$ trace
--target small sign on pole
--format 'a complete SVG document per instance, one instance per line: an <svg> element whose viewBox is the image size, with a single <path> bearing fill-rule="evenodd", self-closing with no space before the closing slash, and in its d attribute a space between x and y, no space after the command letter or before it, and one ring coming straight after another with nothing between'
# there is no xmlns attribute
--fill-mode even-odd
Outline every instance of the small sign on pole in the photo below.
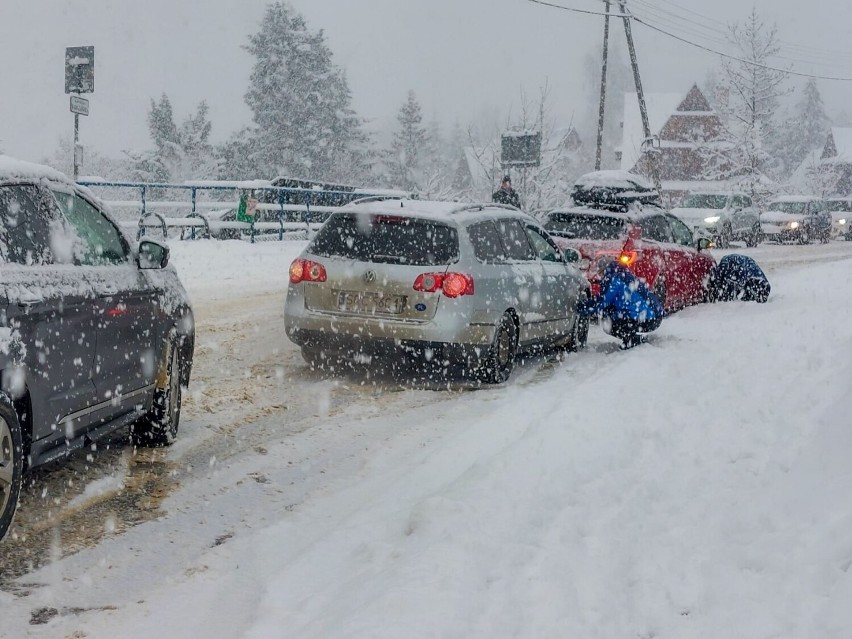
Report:
<svg viewBox="0 0 852 639"><path fill-rule="evenodd" d="M94 46L85 46L83 47L67 47L65 54L65 93L94 93Z"/></svg>
<svg viewBox="0 0 852 639"><path fill-rule="evenodd" d="M72 95L70 98L70 110L72 113L87 116L89 115L89 102L87 99Z"/></svg>

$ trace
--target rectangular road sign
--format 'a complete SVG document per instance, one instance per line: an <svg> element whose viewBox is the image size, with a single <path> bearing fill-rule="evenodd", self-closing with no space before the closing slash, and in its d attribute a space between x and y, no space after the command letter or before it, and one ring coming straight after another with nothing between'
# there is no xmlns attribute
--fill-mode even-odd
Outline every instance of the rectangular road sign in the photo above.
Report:
<svg viewBox="0 0 852 639"><path fill-rule="evenodd" d="M70 98L70 111L73 113L82 115L87 116L89 115L89 102L87 99L72 95Z"/></svg>
<svg viewBox="0 0 852 639"><path fill-rule="evenodd" d="M89 45L84 47L67 47L65 55L65 93L94 93L94 47Z"/></svg>

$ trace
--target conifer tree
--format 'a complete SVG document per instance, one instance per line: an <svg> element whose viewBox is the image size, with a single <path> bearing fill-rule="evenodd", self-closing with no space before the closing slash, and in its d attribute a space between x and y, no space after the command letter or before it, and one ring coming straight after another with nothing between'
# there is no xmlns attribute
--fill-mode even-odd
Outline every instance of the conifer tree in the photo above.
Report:
<svg viewBox="0 0 852 639"><path fill-rule="evenodd" d="M256 157L258 168L269 178L279 174L314 179L343 180L366 168L366 137L361 129L361 122L351 107L351 93L344 73L332 62L332 52L326 44L323 30L311 31L302 16L284 2L268 4L259 32L250 36L246 49L256 58L245 99L252 112L255 125L253 140L257 150Z"/></svg>

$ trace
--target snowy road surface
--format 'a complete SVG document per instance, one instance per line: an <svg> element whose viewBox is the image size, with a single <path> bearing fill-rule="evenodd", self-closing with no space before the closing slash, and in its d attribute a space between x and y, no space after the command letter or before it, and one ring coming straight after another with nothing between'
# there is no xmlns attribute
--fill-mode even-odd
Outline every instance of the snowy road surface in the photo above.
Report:
<svg viewBox="0 0 852 639"><path fill-rule="evenodd" d="M360 376L331 380L310 372L282 333L281 306L289 263L299 244L175 243L174 259L195 302L198 333L195 371L178 442L171 450L133 453L119 436L104 449L38 473L19 512L16 538L0 547L0 637L389 637L847 637L852 635L852 472L849 461L852 450L852 242L800 247L763 245L749 251L769 273L774 292L766 305L734 303L690 308L667 320L645 345L625 353L594 327L589 348L560 362L544 358L525 364L506 386L476 390L453 384L449 391Z"/></svg>

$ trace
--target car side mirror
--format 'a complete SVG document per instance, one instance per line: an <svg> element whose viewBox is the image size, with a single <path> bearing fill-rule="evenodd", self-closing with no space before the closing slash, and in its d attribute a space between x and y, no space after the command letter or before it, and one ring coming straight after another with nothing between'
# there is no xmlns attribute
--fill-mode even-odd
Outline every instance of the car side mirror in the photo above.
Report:
<svg viewBox="0 0 852 639"><path fill-rule="evenodd" d="M578 264L581 258L580 254L577 250L570 248L565 248L562 253L564 262L570 264Z"/></svg>
<svg viewBox="0 0 852 639"><path fill-rule="evenodd" d="M138 249L138 264L141 269L162 269L168 266L170 250L167 246L157 241L148 239L144 239L139 242Z"/></svg>
<svg viewBox="0 0 852 639"><path fill-rule="evenodd" d="M710 248L712 244L709 238L704 237L700 237L696 240L695 244L698 251L706 250Z"/></svg>

